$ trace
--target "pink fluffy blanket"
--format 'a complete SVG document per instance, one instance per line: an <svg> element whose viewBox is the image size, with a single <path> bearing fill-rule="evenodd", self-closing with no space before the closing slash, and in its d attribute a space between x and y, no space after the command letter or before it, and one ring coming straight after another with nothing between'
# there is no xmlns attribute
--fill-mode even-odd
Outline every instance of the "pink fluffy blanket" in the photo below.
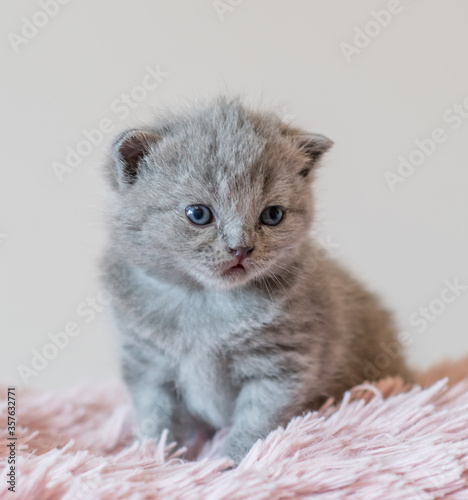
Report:
<svg viewBox="0 0 468 500"><path fill-rule="evenodd" d="M219 456L219 450L226 433L223 429L210 441L205 443L196 461L190 462L180 459L180 451L166 441L137 443L132 439L132 414L125 391L119 384L97 387L81 387L59 392L17 391L16 493L7 490L8 455L6 427L1 425L1 499L132 499L274 499L319 497L325 499L360 498L367 499L428 499L444 497L468 499L468 360L440 368L419 376L421 386L403 387L400 379L387 379L373 385L366 384L349 391L339 404L328 403L319 411L294 418L285 429L279 428L262 441L258 441L237 468L229 469L230 461ZM6 423L6 387L1 387L0 421ZM436 381L443 374L451 378Z"/></svg>

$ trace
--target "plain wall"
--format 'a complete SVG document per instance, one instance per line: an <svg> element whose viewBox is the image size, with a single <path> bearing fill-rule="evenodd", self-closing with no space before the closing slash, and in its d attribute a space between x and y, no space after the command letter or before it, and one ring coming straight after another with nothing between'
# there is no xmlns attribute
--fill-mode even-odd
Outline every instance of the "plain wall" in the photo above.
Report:
<svg viewBox="0 0 468 500"><path fill-rule="evenodd" d="M21 385L18 366L30 368L35 349L41 352L68 323L68 345L47 351L50 358L28 380L29 386L62 387L83 380L100 380L116 376L117 364L109 306L102 305L97 264L105 243L105 186L99 173L113 135L124 128L145 123L160 106L172 106L223 93L240 94L253 104L277 110L285 120L332 138L336 145L327 156L315 188L319 201L316 232L332 253L382 296L387 306L394 310L400 331L407 332L409 357L412 365L424 367L439 360L468 353L468 279L468 152L467 141L468 117L468 3L457 0L396 1L226 0L71 1L65 5L42 1L3 2L0 8L1 63L0 299L0 381ZM113 127L77 166L58 177L52 165L65 164L68 147L74 149L101 121ZM430 154L413 153L418 147L415 142L430 137L434 132L440 143L424 143ZM401 157L420 165L398 174ZM445 291L445 280L460 283L458 295ZM391 173L401 175L392 191L386 178ZM161 74L159 83L147 76L149 67ZM124 103L125 95L131 93L141 102ZM147 92L136 88L144 82L155 87ZM44 25L35 31L28 22ZM428 314L418 308L429 307Z"/></svg>

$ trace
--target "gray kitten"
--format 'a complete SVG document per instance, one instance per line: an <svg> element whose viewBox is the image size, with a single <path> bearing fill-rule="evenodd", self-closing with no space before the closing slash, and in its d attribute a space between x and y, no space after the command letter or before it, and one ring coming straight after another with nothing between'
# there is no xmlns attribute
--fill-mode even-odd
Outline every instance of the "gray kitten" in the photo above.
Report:
<svg viewBox="0 0 468 500"><path fill-rule="evenodd" d="M283 123L276 115L249 111L236 100L221 98L186 112L167 116L145 130L128 130L115 140L108 172L113 191L110 244L103 263L106 284L113 293L115 316L120 330L122 371L133 399L140 435L159 436L166 427L172 439L182 442L196 426L207 425L211 429L232 426L223 451L237 463L257 440L304 411L316 409L329 397L339 398L345 390L364 380L398 374L409 377L390 317L376 299L334 262L328 260L308 236L314 213L310 188L318 162L333 143L324 136L306 133Z"/></svg>

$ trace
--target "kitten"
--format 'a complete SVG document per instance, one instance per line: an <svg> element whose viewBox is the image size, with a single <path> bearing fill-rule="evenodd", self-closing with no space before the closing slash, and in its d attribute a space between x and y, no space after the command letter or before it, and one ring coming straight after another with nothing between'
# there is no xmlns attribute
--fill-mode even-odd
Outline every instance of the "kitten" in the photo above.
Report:
<svg viewBox="0 0 468 500"><path fill-rule="evenodd" d="M110 244L103 263L105 282L114 295L114 310L120 333L122 372L134 402L139 433L157 438L166 427L172 438L181 442L192 427L207 424L211 430L232 425L223 452L238 463L257 439L265 437L271 430L310 409L316 409L329 397L339 398L345 390L366 379L397 375L410 378L389 316L377 299L335 263L327 259L308 235L314 213L310 189L319 160L333 143L322 135L306 133L283 123L276 115L250 111L237 101L222 98L183 113L166 116L147 129L126 131L115 140L107 173L113 189Z"/></svg>

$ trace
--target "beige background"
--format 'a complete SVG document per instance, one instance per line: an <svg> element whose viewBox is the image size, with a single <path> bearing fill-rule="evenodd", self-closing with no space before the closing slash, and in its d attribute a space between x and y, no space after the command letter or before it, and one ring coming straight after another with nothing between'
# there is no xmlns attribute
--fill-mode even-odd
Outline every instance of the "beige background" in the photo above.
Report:
<svg viewBox="0 0 468 500"><path fill-rule="evenodd" d="M115 132L148 120L154 107L180 103L222 92L241 93L251 102L274 108L287 120L332 138L337 143L327 158L316 189L320 202L317 232L336 255L382 295L388 306L395 310L400 330L408 333L410 361L422 367L448 356L457 357L468 352L468 288L450 303L432 302L439 313L432 322L411 324L409 317L436 299L456 297L444 291L446 279L468 285L468 175L467 118L456 120L450 108L468 97L468 4L459 0L380 1L228 0L219 1L155 0L109 1L73 0L65 5L46 3L50 15L37 14L45 9L36 1L2 2L0 17L2 72L1 84L0 281L0 380L19 385L18 365L30 367L34 349L41 351L67 323L75 322L79 333L27 381L33 386L54 387L115 376L116 370L112 325L100 289L96 264L105 242L104 209L105 189L98 173L112 134L103 134L104 140L60 182L51 165L65 161L67 146L73 148L84 139L82 129L93 130L105 118ZM397 172L400 154L407 159L416 146L414 141L429 137L439 127L445 139L392 193L384 177L386 171ZM137 88L144 80L148 66L167 75L149 92ZM126 117L122 106L125 92L141 99ZM374 35L367 41L358 36L362 49L349 49L359 28ZM376 16L388 25L379 28L372 12L390 7L400 13ZM33 21L44 25L34 33Z"/></svg>

